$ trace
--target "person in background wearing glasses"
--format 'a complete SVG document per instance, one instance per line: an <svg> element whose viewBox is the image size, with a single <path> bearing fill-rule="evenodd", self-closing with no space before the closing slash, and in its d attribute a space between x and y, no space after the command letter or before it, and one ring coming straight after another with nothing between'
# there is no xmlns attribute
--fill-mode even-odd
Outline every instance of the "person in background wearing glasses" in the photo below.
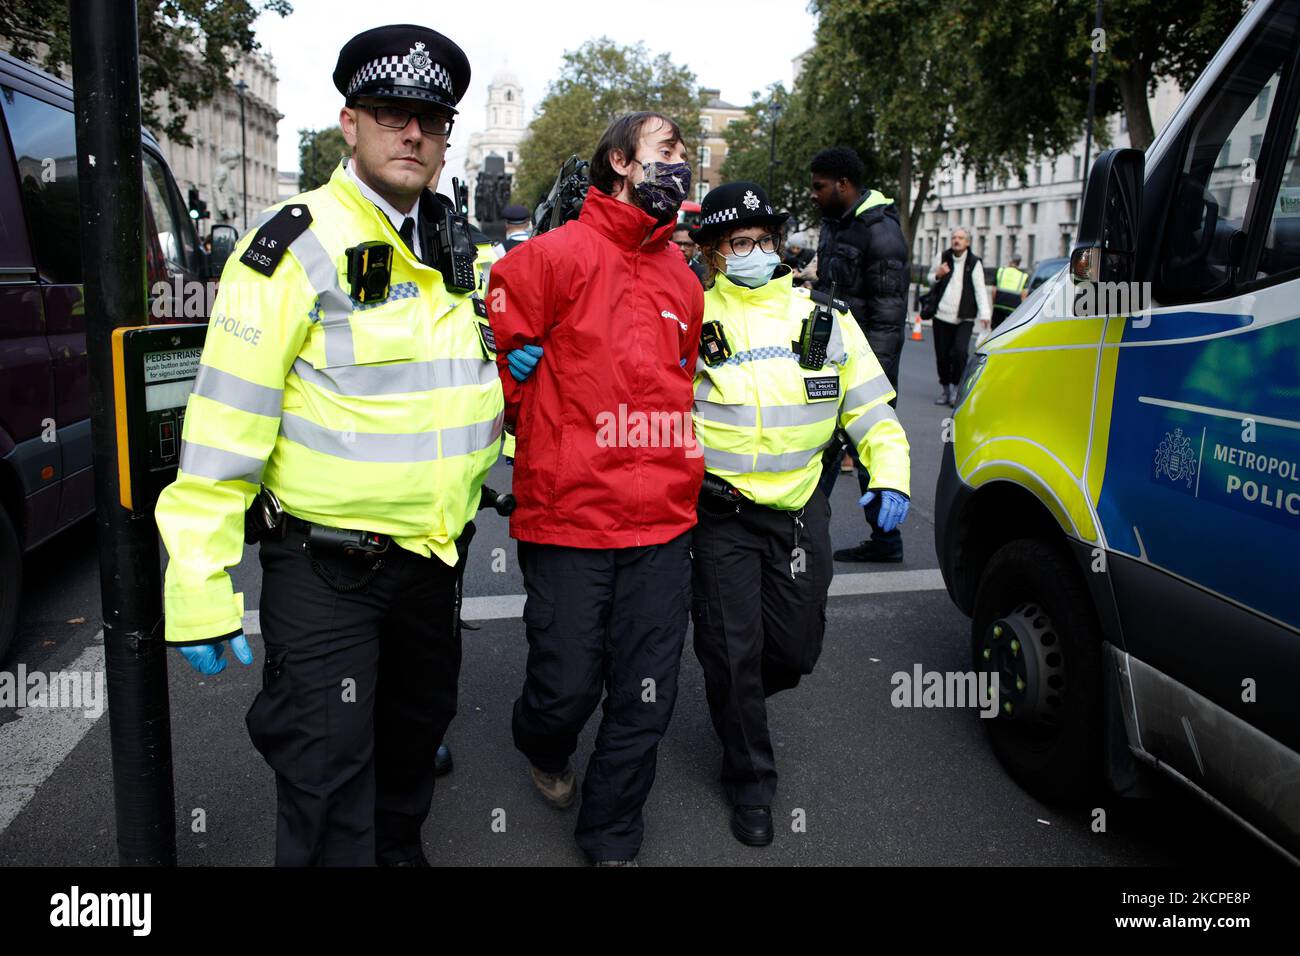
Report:
<svg viewBox="0 0 1300 956"><path fill-rule="evenodd" d="M672 241L681 251L689 267L703 285L705 280L706 270L704 264L697 258L698 246L693 237L691 227L685 223L678 223L673 232Z"/></svg>
<svg viewBox="0 0 1300 956"><path fill-rule="evenodd" d="M227 570L241 561L246 538L259 542L263 573L259 610L265 658L259 692L245 718L251 741L275 773L277 799L276 864L428 866L420 831L430 811L438 748L456 711L461 652L459 573L485 475L498 456L504 401L494 356L480 331L478 294L440 260L431 237L439 200L431 190L442 168L453 115L471 80L468 59L451 39L421 26L397 25L362 32L342 48L332 79L344 100L339 123L351 153L325 184L266 211L236 246L224 270L185 421L178 479L161 493L155 516L170 558L165 583L166 639L203 675L220 673L226 642L243 665L254 661L243 627L244 595L235 593Z"/></svg>
<svg viewBox="0 0 1300 956"><path fill-rule="evenodd" d="M833 573L827 497L819 487L823 451L842 427L872 476L861 505L880 497L893 527L907 515L910 477L909 443L890 403L895 391L857 323L838 299L792 286L792 270L780 261L781 229L789 216L773 209L762 187L750 181L716 187L705 196L696 233L709 274L700 355L695 374L693 422L706 470L692 542L694 647L705 674L708 707L723 748L721 782L732 807L731 831L740 842L760 847L773 841L771 806L778 782L764 699L810 675L822 649L828 589Z"/></svg>

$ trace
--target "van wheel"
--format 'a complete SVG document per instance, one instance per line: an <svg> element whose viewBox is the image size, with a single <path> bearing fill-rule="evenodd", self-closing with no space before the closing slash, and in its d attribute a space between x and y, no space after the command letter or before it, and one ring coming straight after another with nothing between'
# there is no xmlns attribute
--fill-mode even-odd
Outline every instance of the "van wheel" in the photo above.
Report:
<svg viewBox="0 0 1300 956"><path fill-rule="evenodd" d="M4 662L12 645L16 630L18 609L22 586L22 552L10 518L4 509L0 507L0 665Z"/></svg>
<svg viewBox="0 0 1300 956"><path fill-rule="evenodd" d="M987 564L977 589L972 626L972 646L975 670L998 675L998 716L984 721L995 753L1015 780L1032 793L1049 802L1071 802L1091 795L1103 780L1103 718L1101 672L1101 634L1090 599L1075 564L1064 549L1039 540L1020 539L1001 547Z"/></svg>

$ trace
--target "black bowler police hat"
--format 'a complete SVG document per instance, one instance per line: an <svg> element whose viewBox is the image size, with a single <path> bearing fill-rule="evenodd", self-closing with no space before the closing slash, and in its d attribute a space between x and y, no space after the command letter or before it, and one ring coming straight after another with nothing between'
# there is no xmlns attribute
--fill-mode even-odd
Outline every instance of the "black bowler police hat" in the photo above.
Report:
<svg viewBox="0 0 1300 956"><path fill-rule="evenodd" d="M435 103L456 114L455 108L467 90L470 79L470 66L464 51L447 37L431 29L414 25L391 25L372 29L356 35L342 48L333 75L333 83L351 104L358 96L404 97Z"/></svg>
<svg viewBox="0 0 1300 956"><path fill-rule="evenodd" d="M773 230L780 229L789 218L787 213L774 211L763 188L754 182L739 181L722 185L708 192L701 203L700 224L692 234L697 242L707 241L738 226L764 225Z"/></svg>

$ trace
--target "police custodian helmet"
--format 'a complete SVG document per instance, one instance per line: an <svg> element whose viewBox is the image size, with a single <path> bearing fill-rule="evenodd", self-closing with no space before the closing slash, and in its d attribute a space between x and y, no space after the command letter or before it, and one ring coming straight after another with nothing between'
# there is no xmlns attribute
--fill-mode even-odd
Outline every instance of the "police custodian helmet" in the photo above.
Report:
<svg viewBox="0 0 1300 956"><path fill-rule="evenodd" d="M698 241L707 241L724 232L740 226L761 225L774 230L780 229L789 218L787 213L774 211L763 188L754 182L738 181L725 184L709 191L701 202L700 224L691 235Z"/></svg>
<svg viewBox="0 0 1300 956"><path fill-rule="evenodd" d="M333 75L333 83L350 104L359 96L404 97L435 103L455 114L457 105L467 90L470 79L470 66L464 51L447 37L431 29L414 25L389 25L362 32L347 42L341 50Z"/></svg>

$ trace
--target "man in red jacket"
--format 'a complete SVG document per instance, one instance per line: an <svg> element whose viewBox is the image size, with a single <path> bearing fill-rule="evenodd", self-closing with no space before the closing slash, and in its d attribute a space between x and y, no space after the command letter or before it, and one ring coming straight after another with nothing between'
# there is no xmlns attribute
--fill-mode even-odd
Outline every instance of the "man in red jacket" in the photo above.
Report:
<svg viewBox="0 0 1300 956"><path fill-rule="evenodd" d="M655 777L657 747L671 719L690 602L689 542L704 467L691 425L692 385L704 311L701 286L669 238L691 179L678 124L657 113L634 113L616 120L604 133L591 160L590 187L579 218L515 248L493 268L488 299L506 402L506 422L517 438L513 486L517 507L510 519L527 591L524 619L529 647L526 679L513 713L515 745L528 757L533 781L546 800L561 809L572 804L577 786L571 759L581 730L607 690L603 716L585 776L576 836L580 846L597 865L633 864L645 830L641 811Z"/></svg>

